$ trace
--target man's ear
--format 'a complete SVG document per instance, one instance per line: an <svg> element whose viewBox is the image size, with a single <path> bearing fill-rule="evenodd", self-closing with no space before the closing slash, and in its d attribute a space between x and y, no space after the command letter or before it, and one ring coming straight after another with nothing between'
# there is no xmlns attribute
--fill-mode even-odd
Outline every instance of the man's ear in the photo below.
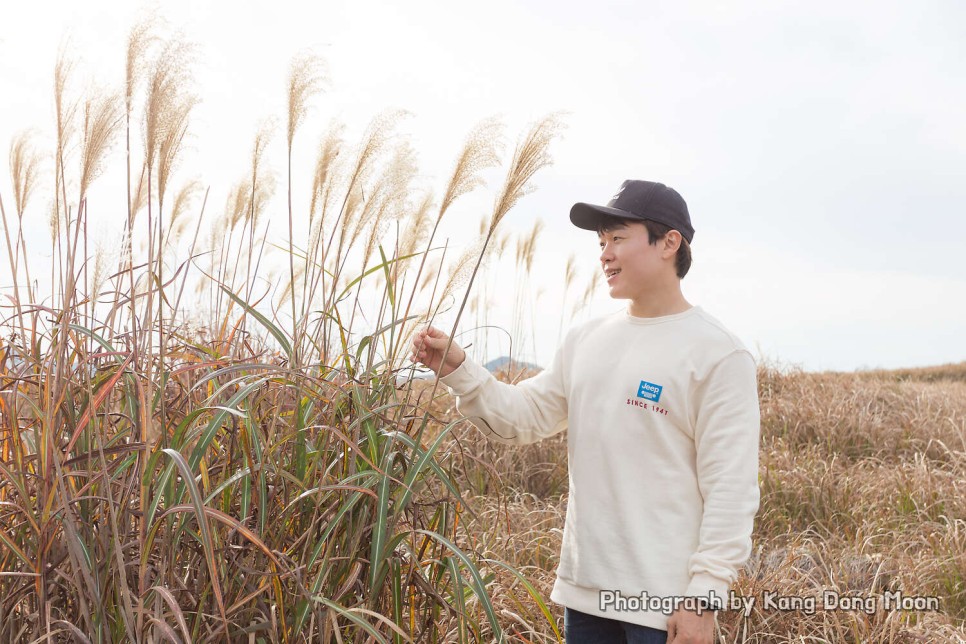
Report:
<svg viewBox="0 0 966 644"><path fill-rule="evenodd" d="M682 243L682 236L680 232L676 230L669 230L663 240L663 245L662 254L667 257L672 257L676 254Z"/></svg>

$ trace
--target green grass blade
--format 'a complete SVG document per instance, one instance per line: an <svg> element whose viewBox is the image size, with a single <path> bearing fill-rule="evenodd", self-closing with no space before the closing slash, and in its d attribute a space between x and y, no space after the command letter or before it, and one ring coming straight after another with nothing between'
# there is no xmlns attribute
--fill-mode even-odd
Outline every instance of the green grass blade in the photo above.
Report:
<svg viewBox="0 0 966 644"><path fill-rule="evenodd" d="M0 541L5 545L30 569L34 569L35 564L31 559L4 530L0 529Z"/></svg>
<svg viewBox="0 0 966 644"><path fill-rule="evenodd" d="M458 623L459 644L465 644L467 640L466 635L466 609L462 577L460 573L457 558L448 555L445 559L450 574L453 590L453 595L457 603Z"/></svg>
<svg viewBox="0 0 966 644"><path fill-rule="evenodd" d="M439 533L430 530L416 529L416 533L423 534L435 540L444 546L463 563L473 580L471 587L479 599L493 630L494 637L500 642L504 642L504 636L491 601L486 591L485 583L478 569L463 551L451 541Z"/></svg>
<svg viewBox="0 0 966 644"><path fill-rule="evenodd" d="M273 324L269 319L259 312L229 289L218 283L219 288L229 296L233 300L255 318L267 330L272 334L284 350L286 355L291 359L292 355L292 350L291 345L283 331Z"/></svg>
<svg viewBox="0 0 966 644"><path fill-rule="evenodd" d="M215 554L214 544L201 493L195 481L190 467L180 452L170 448L163 448L161 451L169 456L174 462L181 474L182 480L187 487L196 516L199 527L200 536L205 550L205 557L210 571L212 588L222 619L227 627L228 625Z"/></svg>
<svg viewBox="0 0 966 644"><path fill-rule="evenodd" d="M476 516L469 505L460 493L459 489L456 485L433 458L425 459L424 466L428 466L453 495L461 504L471 516ZM394 431L389 433L393 434L395 438L406 444L415 452L424 452L414 438L403 432ZM446 431L454 424L460 421L454 421L443 430Z"/></svg>
<svg viewBox="0 0 966 644"><path fill-rule="evenodd" d="M403 603L404 599L401 580L402 574L400 560L396 557L391 557L390 562L392 612L394 621L398 624L402 624ZM402 639L398 634L394 634L393 644L401 644Z"/></svg>
<svg viewBox="0 0 966 644"><path fill-rule="evenodd" d="M388 640L371 624L355 613L362 612L360 609L353 609L344 607L337 603L321 596L315 596L313 599L327 606L334 611L360 627L376 641L382 644L390 644Z"/></svg>
<svg viewBox="0 0 966 644"><path fill-rule="evenodd" d="M371 597L377 596L381 585L380 580L384 577L383 570L387 567L383 551L389 527L389 512L388 507L391 500L391 478L387 475L383 475L378 486L378 496L376 502L376 518L373 526L370 550L369 585ZM386 464L392 463L389 457Z"/></svg>

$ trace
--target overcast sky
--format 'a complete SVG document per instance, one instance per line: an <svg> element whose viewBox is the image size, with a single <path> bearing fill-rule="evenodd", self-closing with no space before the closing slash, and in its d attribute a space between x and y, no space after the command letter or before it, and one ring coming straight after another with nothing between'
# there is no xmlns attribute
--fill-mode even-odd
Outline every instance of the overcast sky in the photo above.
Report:
<svg viewBox="0 0 966 644"><path fill-rule="evenodd" d="M308 158L332 116L347 122L349 141L386 107L412 112L399 129L413 141L427 185L442 186L466 133L484 116L501 115L511 143L535 118L564 109L567 128L552 148L555 164L536 176L536 189L507 217L506 228L523 233L539 218L545 222L530 283L538 300L535 359L546 366L559 340L563 266L571 252L577 256L581 286L599 272L597 237L569 224L568 210L575 201L605 203L625 178L662 180L686 197L695 227L693 268L682 284L687 298L721 319L761 358L816 370L911 366L966 361L966 217L966 4L951 2L704 2L497 0L485 4L423 1L199 2L176 0L158 10L169 26L200 46L194 74L202 102L196 113L185 172L209 184L216 210L245 168L260 120L273 115L284 124L285 80L292 57L303 49L327 59L331 88L317 100L295 150ZM147 5L117 0L2 3L0 11L0 192L7 206L12 200L5 153L14 134L29 126L52 135L52 71L59 44L69 35L69 50L80 59L79 75L106 86L121 86L127 34ZM457 249L468 244L499 186L494 183L462 204L442 232ZM123 224L124 193L108 173L91 197L91 215L108 235ZM492 290L490 324L511 327L512 289ZM579 319L624 308L601 284L597 297ZM49 245L43 208L36 206L33 249ZM284 133L280 132L269 155L279 173L284 169ZM0 263L0 289L11 284L6 260ZM273 217L286 221L281 190ZM503 353L494 334L487 359ZM509 265L501 283L520 283Z"/></svg>

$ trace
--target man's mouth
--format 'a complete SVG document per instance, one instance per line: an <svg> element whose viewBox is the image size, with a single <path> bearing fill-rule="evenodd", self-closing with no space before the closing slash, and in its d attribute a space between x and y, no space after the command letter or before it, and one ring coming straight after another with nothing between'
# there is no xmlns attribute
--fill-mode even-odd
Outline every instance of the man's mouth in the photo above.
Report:
<svg viewBox="0 0 966 644"><path fill-rule="evenodd" d="M606 272L607 281L609 281L616 275L621 272L621 269L613 269L615 270L610 270Z"/></svg>

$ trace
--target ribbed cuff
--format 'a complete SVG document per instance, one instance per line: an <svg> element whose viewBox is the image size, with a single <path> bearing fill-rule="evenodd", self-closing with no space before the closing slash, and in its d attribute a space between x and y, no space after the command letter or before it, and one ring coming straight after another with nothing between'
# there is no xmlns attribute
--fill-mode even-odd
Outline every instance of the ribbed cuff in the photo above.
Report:
<svg viewBox="0 0 966 644"><path fill-rule="evenodd" d="M727 595L731 584L727 581L706 573L698 573L691 576L691 580L685 592L685 596L707 597L711 603L720 606L727 604Z"/></svg>
<svg viewBox="0 0 966 644"><path fill-rule="evenodd" d="M482 369L486 373L486 369L478 365L466 357L460 365L451 373L439 379L450 391L451 395L461 396L471 392L484 381L477 369Z"/></svg>

